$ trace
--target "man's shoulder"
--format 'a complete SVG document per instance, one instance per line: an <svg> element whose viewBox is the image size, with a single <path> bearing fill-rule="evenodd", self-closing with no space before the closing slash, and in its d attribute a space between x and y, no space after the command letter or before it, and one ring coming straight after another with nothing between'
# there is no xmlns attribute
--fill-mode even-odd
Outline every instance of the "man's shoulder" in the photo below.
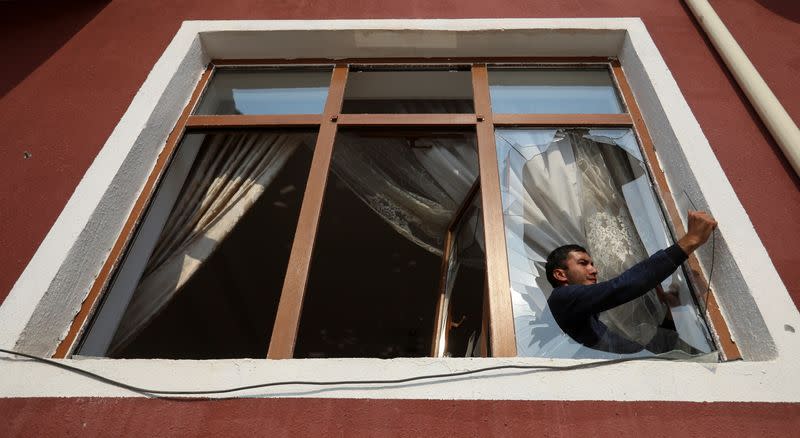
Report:
<svg viewBox="0 0 800 438"><path fill-rule="evenodd" d="M564 285L554 288L549 297L548 302L563 300L567 299L577 293L588 287L594 286L592 285Z"/></svg>

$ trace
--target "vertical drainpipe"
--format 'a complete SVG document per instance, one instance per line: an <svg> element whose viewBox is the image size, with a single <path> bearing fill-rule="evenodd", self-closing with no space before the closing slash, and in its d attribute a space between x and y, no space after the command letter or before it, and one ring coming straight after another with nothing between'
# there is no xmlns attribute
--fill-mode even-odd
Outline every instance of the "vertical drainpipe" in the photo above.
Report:
<svg viewBox="0 0 800 438"><path fill-rule="evenodd" d="M800 130L796 125L725 26L707 0L684 0L734 77L781 149L798 176L800 176Z"/></svg>

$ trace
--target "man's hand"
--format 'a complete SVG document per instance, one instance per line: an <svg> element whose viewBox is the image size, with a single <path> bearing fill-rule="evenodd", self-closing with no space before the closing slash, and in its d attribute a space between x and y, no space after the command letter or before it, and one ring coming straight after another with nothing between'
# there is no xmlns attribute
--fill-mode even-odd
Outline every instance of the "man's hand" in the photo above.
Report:
<svg viewBox="0 0 800 438"><path fill-rule="evenodd" d="M687 232L677 243L681 248L688 255L695 251L699 247L706 242L713 232L718 223L706 212L694 211L688 211L688 228Z"/></svg>
<svg viewBox="0 0 800 438"><path fill-rule="evenodd" d="M681 302L679 292L680 288L677 283L673 282L666 291L659 285L655 288L657 296L661 302L671 307L677 307L681 305Z"/></svg>

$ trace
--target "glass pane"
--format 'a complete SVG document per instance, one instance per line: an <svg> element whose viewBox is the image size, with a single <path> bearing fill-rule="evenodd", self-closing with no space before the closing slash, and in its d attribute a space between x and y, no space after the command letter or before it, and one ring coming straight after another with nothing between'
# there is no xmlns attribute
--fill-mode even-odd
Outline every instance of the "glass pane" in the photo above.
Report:
<svg viewBox="0 0 800 438"><path fill-rule="evenodd" d="M365 70L349 72L342 113L474 113L472 93L471 73L467 71L429 70Z"/></svg>
<svg viewBox="0 0 800 438"><path fill-rule="evenodd" d="M402 130L398 131L344 131L337 135L314 251L295 351L295 357L403 357L426 356L430 355L440 275L442 250L447 227L477 176L477 157L474 132L423 132Z"/></svg>
<svg viewBox="0 0 800 438"><path fill-rule="evenodd" d="M483 234L482 212L479 193L476 193L464 215L454 231L454 241L448 265L445 297L447 310L445 355L451 357L481 357L481 348L486 336L483 332L483 305L486 268Z"/></svg>
<svg viewBox="0 0 800 438"><path fill-rule="evenodd" d="M677 350L690 354L708 353L714 348L682 269L664 279L659 290L641 291L641 296L605 311L575 316L575 307L551 309L548 303L554 289L546 278L545 261L552 250L563 245L576 244L587 249L598 271L597 282L609 281L656 252L673 244L651 188L633 132L628 129L574 129L502 129L496 131L496 137L518 352L520 356L613 358L630 355L643 356ZM595 336L592 342L575 340Z"/></svg>
<svg viewBox="0 0 800 438"><path fill-rule="evenodd" d="M249 69L245 70L229 69L220 69L215 72L207 89L195 112L199 115L231 115L235 114L254 115L298 114L319 114L323 112L331 77L331 70L318 71L285 69L277 70Z"/></svg>
<svg viewBox="0 0 800 438"><path fill-rule="evenodd" d="M489 75L492 108L495 113L570 114L613 114L626 112L618 96L610 75L606 69L586 70L527 69L491 69Z"/></svg>
<svg viewBox="0 0 800 438"><path fill-rule="evenodd" d="M244 133L194 134L186 137L162 182L121 268L116 274L107 298L79 354L132 358L208 359L217 358L262 358L266 355L313 152L316 134L296 131L264 131ZM104 348L92 347L92 337L117 330ZM113 324L114 309L106 305L109 301L128 294ZM142 254L134 252L138 246L145 248Z"/></svg>

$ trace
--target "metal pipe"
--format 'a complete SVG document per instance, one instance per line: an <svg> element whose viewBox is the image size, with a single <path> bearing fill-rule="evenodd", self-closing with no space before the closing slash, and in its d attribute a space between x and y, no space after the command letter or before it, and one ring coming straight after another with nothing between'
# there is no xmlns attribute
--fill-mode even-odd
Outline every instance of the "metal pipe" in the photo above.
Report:
<svg viewBox="0 0 800 438"><path fill-rule="evenodd" d="M800 130L780 103L726 27L707 0L684 0L751 103L794 169L800 177Z"/></svg>

